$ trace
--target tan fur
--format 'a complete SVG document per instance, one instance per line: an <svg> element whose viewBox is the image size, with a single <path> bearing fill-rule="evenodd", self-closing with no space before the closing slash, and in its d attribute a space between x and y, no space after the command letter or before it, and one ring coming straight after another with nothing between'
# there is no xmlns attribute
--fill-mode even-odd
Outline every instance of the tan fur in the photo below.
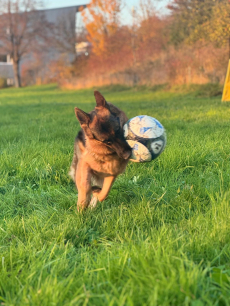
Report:
<svg viewBox="0 0 230 306"><path fill-rule="evenodd" d="M126 114L113 105L106 102L104 98L99 92L95 91L96 105L95 110L88 114L77 108L75 108L76 115L81 125L82 129L79 133L75 141L74 155L73 160L69 174L75 182L78 190L78 209L86 209L88 206L92 208L96 206L97 200L102 201L107 197L114 181L118 175L125 171L126 166L131 153L131 149L125 140L123 134L123 126L127 119Z"/></svg>

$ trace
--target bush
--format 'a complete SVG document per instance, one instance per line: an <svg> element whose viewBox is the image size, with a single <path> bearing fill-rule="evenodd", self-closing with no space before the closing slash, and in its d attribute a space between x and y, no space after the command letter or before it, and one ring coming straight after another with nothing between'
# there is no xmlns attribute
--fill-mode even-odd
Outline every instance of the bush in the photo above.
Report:
<svg viewBox="0 0 230 306"><path fill-rule="evenodd" d="M8 87L7 86L7 84L6 79L2 78L0 78L0 89Z"/></svg>
<svg viewBox="0 0 230 306"><path fill-rule="evenodd" d="M217 83L208 83L206 84L200 85L196 92L196 96L199 97L213 97L220 96L222 93L222 88L223 86Z"/></svg>

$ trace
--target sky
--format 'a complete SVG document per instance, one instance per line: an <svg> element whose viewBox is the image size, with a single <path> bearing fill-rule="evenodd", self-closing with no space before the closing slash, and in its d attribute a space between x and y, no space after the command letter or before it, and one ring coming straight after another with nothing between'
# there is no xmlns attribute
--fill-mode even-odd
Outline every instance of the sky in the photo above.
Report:
<svg viewBox="0 0 230 306"><path fill-rule="evenodd" d="M47 0L44 2L48 4L46 6L50 8L59 7L68 6L72 6L82 4L86 4L90 2L91 1L83 0ZM137 5L138 5L139 1L140 0L126 0L127 6L131 7Z"/></svg>
<svg viewBox="0 0 230 306"><path fill-rule="evenodd" d="M46 0L44 1L46 9L47 8L55 8L69 6L79 5L83 4L87 4L91 1L89 0ZM125 0L125 7L123 11L123 13L122 20L124 24L128 24L131 23L131 14L130 14L132 7L138 6L139 2L139 0ZM161 11L165 6L168 1L169 0L157 0L153 2L157 4L156 5L157 10Z"/></svg>

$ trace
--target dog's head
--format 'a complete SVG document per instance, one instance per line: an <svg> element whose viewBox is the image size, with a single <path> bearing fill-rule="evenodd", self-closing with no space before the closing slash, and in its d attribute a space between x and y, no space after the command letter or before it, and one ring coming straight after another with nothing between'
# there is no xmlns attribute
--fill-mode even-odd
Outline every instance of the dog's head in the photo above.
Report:
<svg viewBox="0 0 230 306"><path fill-rule="evenodd" d="M131 149L124 137L123 132L122 123L120 122L121 116L119 111L114 111L113 105L107 103L104 97L97 91L95 91L94 94L96 101L96 106L94 110L90 113L86 113L78 108L75 108L75 114L81 125L81 126L89 140L95 140L108 147L113 151L117 153L118 156L124 159L128 159L131 154Z"/></svg>

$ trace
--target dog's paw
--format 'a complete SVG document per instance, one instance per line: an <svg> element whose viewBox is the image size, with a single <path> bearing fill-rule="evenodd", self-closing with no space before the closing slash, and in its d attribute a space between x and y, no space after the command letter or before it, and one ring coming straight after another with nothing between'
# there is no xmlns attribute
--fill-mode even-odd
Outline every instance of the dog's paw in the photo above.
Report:
<svg viewBox="0 0 230 306"><path fill-rule="evenodd" d="M97 186L93 186L92 189L93 196L92 197L90 203L88 207L92 209L96 207L98 200L98 194L100 193L101 189L101 188Z"/></svg>
<svg viewBox="0 0 230 306"><path fill-rule="evenodd" d="M98 200L96 196L93 195L93 196L88 207L88 208L93 209L97 206L97 204Z"/></svg>

